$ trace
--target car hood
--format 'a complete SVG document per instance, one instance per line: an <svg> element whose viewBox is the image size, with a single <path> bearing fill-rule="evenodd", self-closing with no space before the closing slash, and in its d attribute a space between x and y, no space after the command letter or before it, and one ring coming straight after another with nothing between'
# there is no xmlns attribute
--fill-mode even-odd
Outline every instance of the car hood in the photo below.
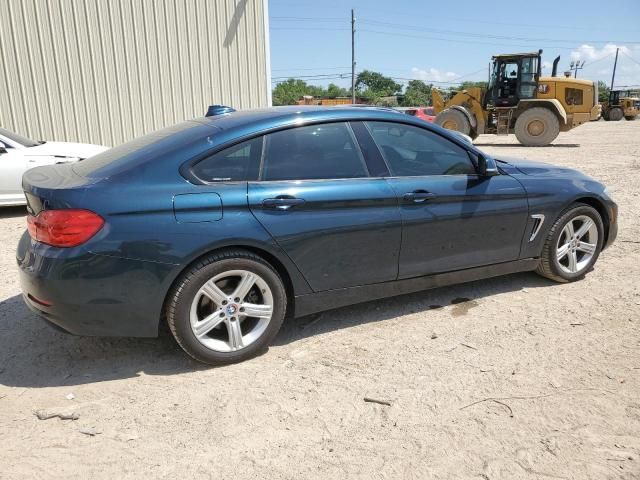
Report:
<svg viewBox="0 0 640 480"><path fill-rule="evenodd" d="M98 145L64 142L46 142L44 143L33 147L29 147L26 151L29 156L51 156L71 158L88 158L109 149L108 147Z"/></svg>
<svg viewBox="0 0 640 480"><path fill-rule="evenodd" d="M508 173L520 173L527 175L538 176L563 177L587 177L583 173L577 170L542 162L533 161L510 157L501 157L494 157L500 167L510 170ZM517 172L513 172L513 168L517 170Z"/></svg>

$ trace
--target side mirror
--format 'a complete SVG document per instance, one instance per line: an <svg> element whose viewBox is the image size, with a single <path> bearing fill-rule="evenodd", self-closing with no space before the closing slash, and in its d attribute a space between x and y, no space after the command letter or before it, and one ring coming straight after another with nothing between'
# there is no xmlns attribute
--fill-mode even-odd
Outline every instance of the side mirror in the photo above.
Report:
<svg viewBox="0 0 640 480"><path fill-rule="evenodd" d="M482 154L478 156L478 168L480 175L489 177L490 176L494 176L499 174L499 172L494 158L486 157Z"/></svg>
<svg viewBox="0 0 640 480"><path fill-rule="evenodd" d="M0 154L4 154L9 152L7 150L4 146L0 146Z"/></svg>

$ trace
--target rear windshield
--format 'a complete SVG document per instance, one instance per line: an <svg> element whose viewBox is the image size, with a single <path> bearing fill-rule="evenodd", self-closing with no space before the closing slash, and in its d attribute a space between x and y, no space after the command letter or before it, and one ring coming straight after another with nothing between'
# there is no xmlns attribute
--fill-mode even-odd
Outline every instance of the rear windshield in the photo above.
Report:
<svg viewBox="0 0 640 480"><path fill-rule="evenodd" d="M148 158L147 150L151 150L151 146L171 136L176 135L176 140L180 137L179 133L184 132L191 129L202 128L204 125L191 121L186 121L181 123L162 129L153 132L117 146L97 155L79 161L75 163L73 169L77 174L87 177L102 176L107 170L112 171L120 166L131 162L135 163L143 161Z"/></svg>

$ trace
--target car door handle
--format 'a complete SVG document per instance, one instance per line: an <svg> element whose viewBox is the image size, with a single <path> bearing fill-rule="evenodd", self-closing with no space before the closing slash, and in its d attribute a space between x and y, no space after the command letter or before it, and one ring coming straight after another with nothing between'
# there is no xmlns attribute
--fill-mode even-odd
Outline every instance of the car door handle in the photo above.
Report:
<svg viewBox="0 0 640 480"><path fill-rule="evenodd" d="M304 199L288 196L279 196L275 198L268 198L263 200L262 203L263 208L268 209L272 209L284 211L288 210L293 207L301 205L305 203Z"/></svg>
<svg viewBox="0 0 640 480"><path fill-rule="evenodd" d="M416 190L416 191L405 193L403 197L404 201L410 203L421 203L427 201L436 197L437 196L433 193L422 190Z"/></svg>

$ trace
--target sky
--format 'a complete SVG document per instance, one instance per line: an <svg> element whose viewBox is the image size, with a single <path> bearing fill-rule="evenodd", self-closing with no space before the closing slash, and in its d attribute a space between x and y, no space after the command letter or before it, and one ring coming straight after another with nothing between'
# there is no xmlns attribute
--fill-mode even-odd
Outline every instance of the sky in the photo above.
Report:
<svg viewBox="0 0 640 480"><path fill-rule="evenodd" d="M442 86L467 80L486 80L490 59L493 54L536 51L543 48L543 74L550 75L553 60L560 54L559 73L568 70L571 61L584 61L584 68L578 71L578 77L610 83L616 48L620 48L615 87L640 86L640 0L610 0L605 2L590 0L536 0L529 2L513 0L510 7L506 1L457 0L451 3L444 0L349 0L269 0L269 14L272 79L274 84L289 77L302 78L309 83L324 86L331 82L346 87L350 87L351 57L351 7L356 11L356 72L367 69L381 72L402 84L411 79L419 79Z"/></svg>

